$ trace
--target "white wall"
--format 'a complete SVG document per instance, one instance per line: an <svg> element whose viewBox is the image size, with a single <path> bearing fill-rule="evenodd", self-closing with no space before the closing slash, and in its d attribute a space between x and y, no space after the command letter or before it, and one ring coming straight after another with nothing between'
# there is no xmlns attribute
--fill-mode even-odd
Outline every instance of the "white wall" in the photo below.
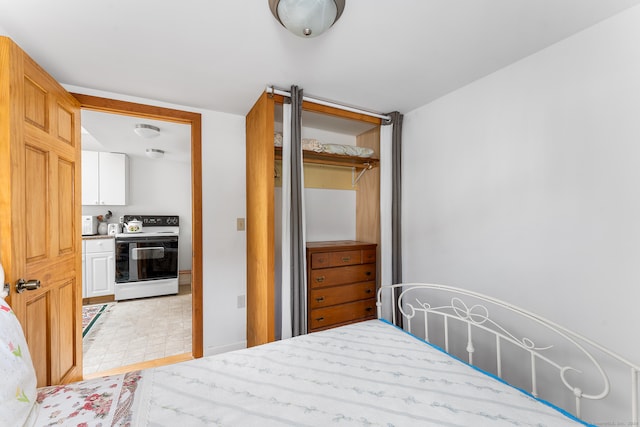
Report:
<svg viewBox="0 0 640 427"><path fill-rule="evenodd" d="M128 200L126 206L82 206L83 215L99 215L111 210L113 216L108 222L117 223L121 215L179 215L180 219L179 254L179 270L191 270L192 244L191 175L191 167L190 163L172 161L165 159L151 159L139 156L128 155L129 172L128 179Z"/></svg>
<svg viewBox="0 0 640 427"><path fill-rule="evenodd" d="M356 190L344 190L309 188L305 188L304 197L305 203L306 241L354 240L356 235ZM356 145L356 136L328 130L306 127L302 127L301 132L302 138L309 138L316 139L322 143L352 145Z"/></svg>
<svg viewBox="0 0 640 427"><path fill-rule="evenodd" d="M246 294L246 246L245 233L236 231L236 218L245 216L245 121L243 116L228 114L123 95L66 85L67 89L74 92L195 112L202 114L202 145L203 259L204 350L206 355L246 347L246 309L237 307L238 297Z"/></svg>
<svg viewBox="0 0 640 427"><path fill-rule="evenodd" d="M403 150L403 280L441 283L470 288L518 304L586 335L640 364L640 344L634 330L640 321L640 157L640 7L635 7L474 83L405 115Z"/></svg>
<svg viewBox="0 0 640 427"><path fill-rule="evenodd" d="M356 192L348 190L338 190L306 188L304 194L305 205L306 241L354 240L356 235Z"/></svg>

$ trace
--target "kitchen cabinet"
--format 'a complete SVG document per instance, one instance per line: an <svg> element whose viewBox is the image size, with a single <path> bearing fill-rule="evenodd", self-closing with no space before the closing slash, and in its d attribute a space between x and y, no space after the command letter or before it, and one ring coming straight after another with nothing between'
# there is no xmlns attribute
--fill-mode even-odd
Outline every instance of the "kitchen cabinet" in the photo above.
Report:
<svg viewBox="0 0 640 427"><path fill-rule="evenodd" d="M114 153L90 151L82 150L82 205L126 205L128 168L127 155L120 153Z"/></svg>
<svg viewBox="0 0 640 427"><path fill-rule="evenodd" d="M83 287L83 298L90 298L111 295L113 295L115 290L115 240L112 238L103 238L99 239L91 239L85 240L83 246L85 249L84 257L85 261L85 279Z"/></svg>

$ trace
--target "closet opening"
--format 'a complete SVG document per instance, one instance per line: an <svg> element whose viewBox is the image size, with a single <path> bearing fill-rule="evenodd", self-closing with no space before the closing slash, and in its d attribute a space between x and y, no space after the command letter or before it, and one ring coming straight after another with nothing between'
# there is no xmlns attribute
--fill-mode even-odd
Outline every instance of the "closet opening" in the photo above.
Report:
<svg viewBox="0 0 640 427"><path fill-rule="evenodd" d="M362 111L347 110L303 100L300 126L303 158L302 178L289 179L289 167L297 168L296 162L291 166L291 144L290 107L282 93L267 91L262 94L246 117L247 189L247 343L249 347L326 326L336 326L375 317L375 291L379 283L381 245L380 182L381 134L387 147L389 132L380 130L384 116L374 117ZM320 314L315 322L326 322L308 328L313 319L307 319L310 303L307 276L303 281L304 271L310 272L310 246L317 250L322 241L340 253L333 254L328 265L332 269L334 261L341 264L354 275L347 284L349 289L336 289L341 283L324 283L333 287L331 296L316 296L322 302L333 301L337 305L346 304L325 316ZM365 297L343 299L344 295L354 292L365 292ZM293 306L291 322L288 326L289 316L285 315ZM287 238L287 228L290 224L292 232ZM296 218L291 222L288 215Z"/></svg>

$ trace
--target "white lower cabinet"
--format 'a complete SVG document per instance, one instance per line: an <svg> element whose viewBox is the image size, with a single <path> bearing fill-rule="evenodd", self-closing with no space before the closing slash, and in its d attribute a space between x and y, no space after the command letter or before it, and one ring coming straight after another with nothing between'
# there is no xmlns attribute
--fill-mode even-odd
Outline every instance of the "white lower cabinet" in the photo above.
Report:
<svg viewBox="0 0 640 427"><path fill-rule="evenodd" d="M85 241L83 245L85 249L84 258L85 271L84 273L83 298L89 298L109 295L113 295L115 290L115 240L110 238L108 239L90 239Z"/></svg>

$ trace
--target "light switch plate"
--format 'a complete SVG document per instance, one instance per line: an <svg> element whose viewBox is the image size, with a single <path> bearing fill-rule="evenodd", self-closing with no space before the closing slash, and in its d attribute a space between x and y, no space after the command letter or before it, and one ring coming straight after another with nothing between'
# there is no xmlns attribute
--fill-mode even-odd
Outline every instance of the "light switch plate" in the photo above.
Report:
<svg viewBox="0 0 640 427"><path fill-rule="evenodd" d="M244 231L245 229L245 218L237 218L237 230L240 231Z"/></svg>

